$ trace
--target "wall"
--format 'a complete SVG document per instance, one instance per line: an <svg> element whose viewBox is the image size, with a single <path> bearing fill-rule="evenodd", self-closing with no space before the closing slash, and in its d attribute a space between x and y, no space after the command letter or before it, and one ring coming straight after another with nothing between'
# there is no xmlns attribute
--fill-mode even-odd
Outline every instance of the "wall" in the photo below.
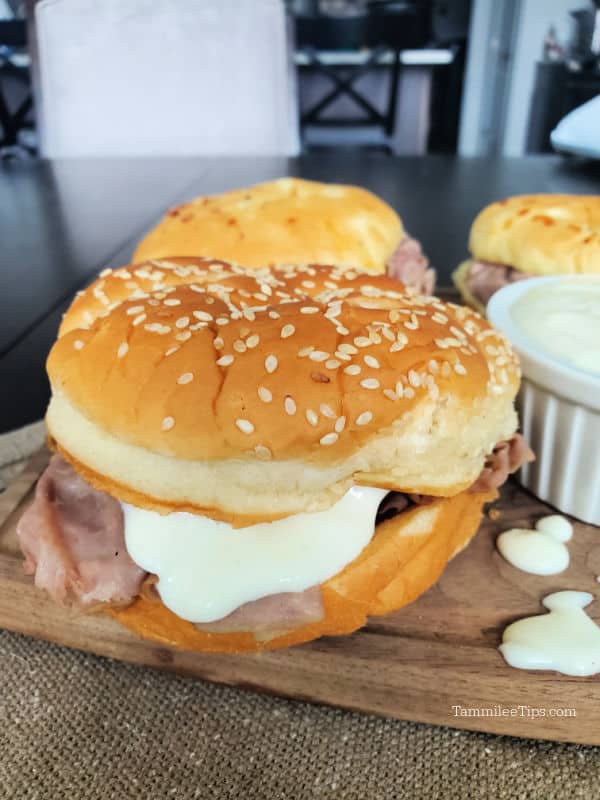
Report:
<svg viewBox="0 0 600 800"><path fill-rule="evenodd" d="M528 119L534 88L536 62L542 59L544 37L552 24L556 28L558 40L562 43L569 40L571 28L569 11L584 6L585 2L574 0L522 0L513 47L513 55L509 79L502 149L503 156L518 156L525 152Z"/></svg>
<svg viewBox="0 0 600 800"><path fill-rule="evenodd" d="M475 0L471 21L459 140L459 153L468 156L500 154L511 156L522 155L525 151L530 106L534 87L536 64L542 57L544 38L550 26L554 25L560 42L568 41L571 29L569 10L585 5L585 0Z"/></svg>

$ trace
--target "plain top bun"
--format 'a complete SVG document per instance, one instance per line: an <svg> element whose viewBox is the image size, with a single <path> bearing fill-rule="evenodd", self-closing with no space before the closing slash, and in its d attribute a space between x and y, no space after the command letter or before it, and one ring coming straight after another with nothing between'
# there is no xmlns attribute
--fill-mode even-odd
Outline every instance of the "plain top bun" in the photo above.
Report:
<svg viewBox="0 0 600 800"><path fill-rule="evenodd" d="M520 380L515 357L505 339L472 311L432 298L404 294L402 285L388 278L329 267L310 266L254 271L207 258L183 263L153 262L105 273L72 303L47 363L54 396L47 416L50 433L63 453L94 482L116 495L147 506L188 508L223 518L277 516L329 506L354 482L443 495L460 492L476 478L494 444L515 432L513 401Z"/></svg>
<svg viewBox="0 0 600 800"><path fill-rule="evenodd" d="M397 214L383 201L363 188L284 178L278 180L213 196L200 197L169 211L163 219L139 244L134 255L134 261L175 256L208 256L237 262L253 268L284 264L313 263L348 264L383 273L387 261L403 237L402 224Z"/></svg>
<svg viewBox="0 0 600 800"><path fill-rule="evenodd" d="M587 196L540 194L513 197L491 204L481 211L472 225L469 244L471 252L476 259L504 264L525 272L540 275L559 273L600 273L600 196Z"/></svg>

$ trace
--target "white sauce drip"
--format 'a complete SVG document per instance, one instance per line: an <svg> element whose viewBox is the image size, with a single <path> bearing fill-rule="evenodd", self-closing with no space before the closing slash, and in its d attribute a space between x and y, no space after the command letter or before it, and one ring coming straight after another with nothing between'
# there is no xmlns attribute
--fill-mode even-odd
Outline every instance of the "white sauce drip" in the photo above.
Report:
<svg viewBox="0 0 600 800"><path fill-rule="evenodd" d="M540 349L563 360L573 366L596 375L600 375L600 276L585 276L570 280L566 278L560 282L539 286L524 293L512 306L511 313L516 324Z"/></svg>
<svg viewBox="0 0 600 800"><path fill-rule="evenodd" d="M522 571L538 575L550 575L557 574L565 570L569 565L569 552L565 543L571 539L573 532L572 525L563 517L559 515L551 515L538 520L535 531L524 529L512 529L499 534L496 543L497 548L506 561Z"/></svg>
<svg viewBox="0 0 600 800"><path fill-rule="evenodd" d="M503 635L503 642L499 649L509 665L521 669L534 669L555 670L566 675L587 676L600 673L600 627L582 610L593 601L593 596L587 592L561 591L549 595L541 602L551 613L518 620L507 627Z"/></svg>
<svg viewBox="0 0 600 800"><path fill-rule="evenodd" d="M158 576L157 589L164 604L181 618L194 622L209 622L220 620L245 603L280 592L299 592L328 580L356 558L373 537L377 509L387 490L354 486L331 508L321 512L297 514L277 521L235 529L228 524L190 513L176 512L166 516L123 503L126 545L129 554L140 567Z"/></svg>

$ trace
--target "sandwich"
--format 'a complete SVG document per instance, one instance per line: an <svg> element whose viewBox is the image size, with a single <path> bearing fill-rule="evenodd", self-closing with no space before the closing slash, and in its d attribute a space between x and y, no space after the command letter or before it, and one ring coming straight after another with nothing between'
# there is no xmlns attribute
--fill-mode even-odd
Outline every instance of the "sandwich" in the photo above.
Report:
<svg viewBox="0 0 600 800"><path fill-rule="evenodd" d="M465 302L483 314L490 298L497 290L510 283L531 277L558 274L600 273L600 196L585 196L540 194L513 197L496 202L483 209L476 218L470 230L469 246L472 256L461 264L454 274L453 279Z"/></svg>
<svg viewBox="0 0 600 800"><path fill-rule="evenodd" d="M423 253L419 242L406 233L396 212L380 198L362 188L286 178L212 196L203 196L169 210L156 227L137 245L134 262L167 257L208 255L239 263L251 268L262 268L278 265L316 263L355 266L374 273L388 273L416 291L431 294L436 276Z"/></svg>
<svg viewBox="0 0 600 800"><path fill-rule="evenodd" d="M517 359L503 336L471 310L405 291L396 280L359 270L313 265L250 270L214 258L178 258L107 270L71 303L47 362L52 394L46 418L49 443L55 453L17 530L26 571L54 601L110 615L139 636L192 651L249 652L354 632L372 617L397 610L422 594L477 531L484 505L496 498L499 485L531 455L518 433L513 403L519 382Z"/></svg>

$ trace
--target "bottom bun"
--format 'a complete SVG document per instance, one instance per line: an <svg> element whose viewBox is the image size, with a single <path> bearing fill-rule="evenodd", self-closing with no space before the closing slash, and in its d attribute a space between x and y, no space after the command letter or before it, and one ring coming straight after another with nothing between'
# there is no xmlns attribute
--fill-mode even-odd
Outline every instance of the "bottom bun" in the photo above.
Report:
<svg viewBox="0 0 600 800"><path fill-rule="evenodd" d="M178 617L157 598L141 597L125 609L111 608L105 611L127 628L143 638L167 645L191 651L229 653L254 652L264 649L276 649L298 644L324 636L348 634L362 627L370 616L387 614L413 601L437 580L449 560L467 545L478 529L484 504L498 497L496 492L472 494L464 492L451 498L436 499L428 505L416 506L377 526L375 536L361 554L342 571L322 585L323 619L286 632L277 632L273 638L259 640L251 633L211 633L197 630L193 624Z"/></svg>
<svg viewBox="0 0 600 800"><path fill-rule="evenodd" d="M486 306L477 299L470 290L468 286L468 277L473 260L469 259L462 262L452 275L452 279L462 298L465 304L473 308L485 318L486 316Z"/></svg>

